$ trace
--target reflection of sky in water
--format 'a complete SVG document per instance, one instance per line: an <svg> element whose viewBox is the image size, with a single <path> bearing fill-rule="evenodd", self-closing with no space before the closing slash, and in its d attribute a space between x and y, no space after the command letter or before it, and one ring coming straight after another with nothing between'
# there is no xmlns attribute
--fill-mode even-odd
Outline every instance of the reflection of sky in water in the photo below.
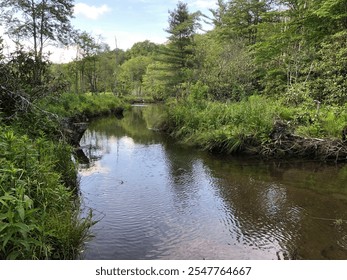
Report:
<svg viewBox="0 0 347 280"><path fill-rule="evenodd" d="M106 166L102 166L101 164L102 163L98 161L94 163L95 164L87 168L80 168L79 172L81 176L90 176L97 173L104 174L105 174L109 173L110 169Z"/></svg>
<svg viewBox="0 0 347 280"><path fill-rule="evenodd" d="M268 187L263 193L261 198L264 202L264 207L265 205L267 215L272 216L276 215L283 207L286 201L286 189L275 184L272 184L268 186Z"/></svg>
<svg viewBox="0 0 347 280"><path fill-rule="evenodd" d="M127 136L117 130L117 136L94 132L85 135L83 144L87 145L91 143L90 155L102 155L89 167L81 170L81 190L86 206L95 209L96 216L103 219L95 225L93 230L96 237L88 243L85 258L94 259L279 259L298 257L311 258L323 258L327 256L344 259L347 255L343 250L330 246L337 245L336 239L343 240L343 236L334 236L334 228L322 220L310 220L313 213L318 216L326 215L329 208L333 206L337 213L345 213L346 205L328 196L323 196L305 189L289 187L279 180L266 173L260 174L261 165L249 170L234 161L216 160L194 150L173 144L167 140L158 140L158 136L154 134L155 140L149 140L148 133L138 133L147 138L142 142L138 135Z"/></svg>
<svg viewBox="0 0 347 280"><path fill-rule="evenodd" d="M209 170L202 161L193 157L177 158L170 162L161 145L137 145L130 137L122 137L116 141L102 141L107 147L100 147L100 150L109 151L93 166L81 172L84 195L96 209L103 208L105 216L96 227L98 232L94 245L100 250L106 250L112 246L125 252L122 258L126 258L127 254L136 258L133 254L144 249L142 258L198 258L217 259L238 258L269 259L276 258L276 254L282 250L277 240L250 230L245 235L240 227L240 223L233 222L235 218L232 207L225 203L219 192L217 181L209 174ZM136 252L122 246L135 246ZM110 253L105 254L111 258ZM141 238L145 245L140 242ZM94 178L89 177L94 174Z"/></svg>

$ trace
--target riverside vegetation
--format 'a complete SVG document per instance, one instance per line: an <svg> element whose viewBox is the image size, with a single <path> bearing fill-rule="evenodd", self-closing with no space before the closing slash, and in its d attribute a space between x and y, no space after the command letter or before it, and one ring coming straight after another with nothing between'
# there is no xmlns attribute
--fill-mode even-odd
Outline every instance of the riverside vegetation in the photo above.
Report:
<svg viewBox="0 0 347 280"><path fill-rule="evenodd" d="M323 106L317 115L316 105L313 101L304 107L285 106L282 100L257 95L253 95L237 103L230 103L202 100L196 100L188 99L183 102L174 100L169 105L167 123L162 124L172 135L185 143L197 146L210 151L228 153L240 153L260 156L264 158L304 158L326 160L346 160L347 152L345 143L340 140L343 129L347 121L347 106Z"/></svg>
<svg viewBox="0 0 347 280"><path fill-rule="evenodd" d="M66 123L85 121L91 117L110 112L116 113L126 107L125 103L140 101L163 101L167 103L168 114L160 126L177 138L207 150L230 153L243 153L265 157L290 157L345 161L347 157L346 138L347 110L347 39L347 27L346 0L277 0L273 1L245 0L218 0L209 15L189 11L187 4L179 1L175 10L169 12L167 44L157 44L147 41L135 43L130 50L111 49L88 33L74 30L70 23L74 5L72 0L46 1L0 1L0 22L16 47L12 54L4 55L4 41L0 38L0 257L18 259L67 259L76 257L93 221L91 216L81 218L76 179L76 167L71 158L73 148L68 143ZM47 42L73 45L79 50L74 60L65 64L50 64L45 48ZM211 27L208 32L199 32L207 21ZM28 37L33 42L33 46L23 44Z"/></svg>
<svg viewBox="0 0 347 280"><path fill-rule="evenodd" d="M9 120L5 118L1 119L0 138L0 162L1 166L0 189L0 239L1 243L0 254L0 259L73 259L78 257L83 247L83 243L90 237L89 228L93 225L92 212L82 218L78 194L77 165L72 159L73 147L68 144L68 140L61 125L62 117L89 116L94 116L122 106L121 102L110 96L97 96L85 95L81 96L61 95L58 102L52 103L45 99L40 106L29 105L25 112L18 112L16 118ZM44 108L42 104L47 104Z"/></svg>

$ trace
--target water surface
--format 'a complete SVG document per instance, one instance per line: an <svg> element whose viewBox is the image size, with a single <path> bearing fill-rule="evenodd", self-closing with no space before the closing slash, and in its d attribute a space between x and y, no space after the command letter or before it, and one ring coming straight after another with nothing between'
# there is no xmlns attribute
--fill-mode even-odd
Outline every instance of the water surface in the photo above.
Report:
<svg viewBox="0 0 347 280"><path fill-rule="evenodd" d="M158 106L136 107L126 113L124 118L120 120L114 117L102 118L91 123L81 142L85 156L85 163L80 165L81 191L85 207L93 209L96 219L101 220L91 229L95 237L87 243L82 258L87 259L347 259L347 166L305 162L288 163L270 162L210 154L178 143L153 129L164 111Z"/></svg>

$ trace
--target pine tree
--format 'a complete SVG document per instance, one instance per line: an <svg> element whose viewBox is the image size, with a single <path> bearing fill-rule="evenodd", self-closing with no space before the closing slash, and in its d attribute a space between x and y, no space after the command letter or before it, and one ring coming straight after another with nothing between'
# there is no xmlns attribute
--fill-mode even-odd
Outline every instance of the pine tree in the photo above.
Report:
<svg viewBox="0 0 347 280"><path fill-rule="evenodd" d="M200 14L199 12L193 13L189 13L187 4L179 2L176 9L173 11L169 11L169 27L165 30L169 34L167 47L162 51L163 57L163 62L165 62L167 66L168 82L169 87L175 86L180 87L183 82L187 82L189 79L189 70L193 68L192 58L194 51L194 36L200 25L198 21Z"/></svg>

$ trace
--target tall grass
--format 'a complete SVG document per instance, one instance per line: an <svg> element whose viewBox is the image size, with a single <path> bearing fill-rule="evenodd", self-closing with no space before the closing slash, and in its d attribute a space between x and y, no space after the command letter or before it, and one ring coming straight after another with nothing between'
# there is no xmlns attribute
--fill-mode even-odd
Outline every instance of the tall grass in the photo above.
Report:
<svg viewBox="0 0 347 280"><path fill-rule="evenodd" d="M287 106L281 100L277 100L262 96L254 95L240 102L233 103L191 99L169 101L168 125L173 135L184 142L199 146L207 150L215 150L220 152L233 153L244 149L245 147L258 146L270 140L270 134L274 126L275 120L281 120L286 122L291 128L292 132L302 136L339 138L341 130L347 122L347 114L345 108L327 107L322 104L318 116L315 103L301 107Z"/></svg>
<svg viewBox="0 0 347 280"><path fill-rule="evenodd" d="M185 142L194 144L208 150L216 150L229 153L235 152L241 149L246 140L252 138L262 140L266 139L271 130L274 119L279 118L278 109L278 102L271 103L265 98L257 96L251 96L248 100L237 103L227 103L206 101L194 102L178 102L170 105L169 114L169 126L173 128L173 135L181 139Z"/></svg>
<svg viewBox="0 0 347 280"><path fill-rule="evenodd" d="M40 106L45 108L48 111L64 117L70 117L83 114L90 116L110 112L115 109L119 108L123 108L127 106L125 102L110 93L105 93L93 94L89 93L83 94L76 94L66 93L56 97L50 96L41 101Z"/></svg>
<svg viewBox="0 0 347 280"><path fill-rule="evenodd" d="M32 141L27 135L23 135L6 126L0 126L0 259L73 259L78 255L78 251L88 234L88 228L92 225L91 217L84 219L79 218L79 210L74 190L66 186L65 181L70 180L75 180L75 167L71 161L71 150L66 144L53 142L42 136Z"/></svg>

